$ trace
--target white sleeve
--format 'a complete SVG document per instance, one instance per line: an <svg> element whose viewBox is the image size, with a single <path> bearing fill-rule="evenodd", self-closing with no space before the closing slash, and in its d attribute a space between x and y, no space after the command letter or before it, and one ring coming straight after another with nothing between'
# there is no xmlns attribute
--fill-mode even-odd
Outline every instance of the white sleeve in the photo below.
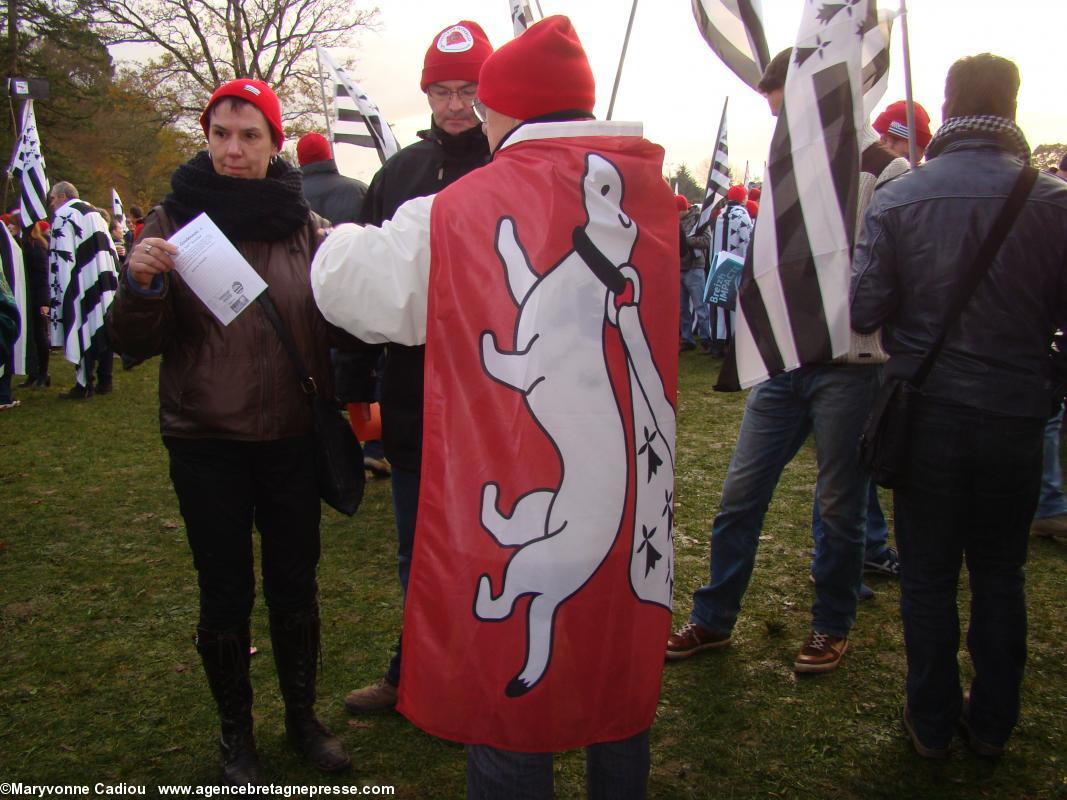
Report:
<svg viewBox="0 0 1067 800"><path fill-rule="evenodd" d="M330 322L368 343L392 342L404 345L422 345L426 339L426 313L430 259L430 218L433 196L414 198L403 204L381 228L344 224L334 229L318 249L311 267L311 283L315 299L324 317Z"/></svg>

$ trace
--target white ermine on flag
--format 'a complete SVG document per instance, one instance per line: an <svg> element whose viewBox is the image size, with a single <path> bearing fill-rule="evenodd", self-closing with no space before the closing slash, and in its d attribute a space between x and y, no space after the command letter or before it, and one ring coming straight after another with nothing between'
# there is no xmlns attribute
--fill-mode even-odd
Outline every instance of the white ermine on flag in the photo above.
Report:
<svg viewBox="0 0 1067 800"><path fill-rule="evenodd" d="M25 104L21 135L9 169L10 173L21 181L20 211L23 226L28 227L39 221L48 219L47 195L49 188L45 173L45 163L38 134L32 100L27 100Z"/></svg>
<svg viewBox="0 0 1067 800"><path fill-rule="evenodd" d="M113 219L118 220L125 230L125 215L123 205L119 195L116 189L113 186L111 190L112 208L112 213Z"/></svg>
<svg viewBox="0 0 1067 800"><path fill-rule="evenodd" d="M727 128L727 116L728 96L724 104L714 151L706 183L705 195L696 227L697 231L708 224L718 198L725 198L729 187Z"/></svg>
<svg viewBox="0 0 1067 800"><path fill-rule="evenodd" d="M49 265L52 294L52 322L62 333L61 345L66 359L78 366L77 381L83 386L87 385L83 358L92 347L96 338L103 335L104 316L114 297L117 286L118 258L104 218L88 204L80 200L71 200L56 210L49 248Z"/></svg>
<svg viewBox="0 0 1067 800"><path fill-rule="evenodd" d="M694 16L701 34L710 47L739 78L752 88L756 88L770 59L762 18L759 0L691 0Z"/></svg>
<svg viewBox="0 0 1067 800"><path fill-rule="evenodd" d="M535 21L529 5L528 0L509 0L511 18L513 23L514 35L519 36Z"/></svg>
<svg viewBox="0 0 1067 800"><path fill-rule="evenodd" d="M848 352L850 336L848 304L849 271L855 233L860 155L860 132L864 119L862 56L864 37L871 20L877 21L876 0L853 0L847 3L806 3L785 84L784 97L773 137L759 216L740 285L735 352L738 380L745 389L777 374L807 364L824 363Z"/></svg>
<svg viewBox="0 0 1067 800"><path fill-rule="evenodd" d="M384 121L380 111L343 68L339 67L324 48L317 47L316 52L327 76L332 81L336 121L332 129L334 143L343 143L376 148L382 164L400 149L391 129Z"/></svg>

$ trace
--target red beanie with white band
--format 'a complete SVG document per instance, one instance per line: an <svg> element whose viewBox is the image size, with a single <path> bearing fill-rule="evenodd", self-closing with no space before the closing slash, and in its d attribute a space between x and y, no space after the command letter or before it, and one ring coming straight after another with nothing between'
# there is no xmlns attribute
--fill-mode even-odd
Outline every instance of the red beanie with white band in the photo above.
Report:
<svg viewBox="0 0 1067 800"><path fill-rule="evenodd" d="M282 125L280 104L274 91L263 80L240 78L226 83L218 87L212 95L200 117L200 123L206 137L208 136L210 111L219 100L226 97L240 98L254 105L265 117L276 146L280 149L285 138Z"/></svg>
<svg viewBox="0 0 1067 800"><path fill-rule="evenodd" d="M492 53L493 49L483 29L475 22L464 20L439 32L425 54L420 87L425 92L430 84L446 81L460 80L472 83L478 83L479 72L484 62Z"/></svg>
<svg viewBox="0 0 1067 800"><path fill-rule="evenodd" d="M595 103L595 82L587 57L575 30L566 16L557 15L548 17L531 26L522 34L501 47L487 59L481 70L478 93L480 101L496 112L521 120L526 120L555 112L575 110L591 114Z"/></svg>

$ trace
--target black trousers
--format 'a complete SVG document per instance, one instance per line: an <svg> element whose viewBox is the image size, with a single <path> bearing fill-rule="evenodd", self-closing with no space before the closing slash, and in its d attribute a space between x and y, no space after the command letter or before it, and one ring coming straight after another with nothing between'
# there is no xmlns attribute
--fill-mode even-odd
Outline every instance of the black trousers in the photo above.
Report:
<svg viewBox="0 0 1067 800"><path fill-rule="evenodd" d="M260 532L263 593L270 611L283 614L306 610L315 604L317 592L316 570L320 552L320 506L312 454L312 436L307 436L260 442L163 437L170 456L170 475L178 497L198 577L200 592L200 627L209 630L228 630L246 625L253 608L255 589L252 525Z"/></svg>

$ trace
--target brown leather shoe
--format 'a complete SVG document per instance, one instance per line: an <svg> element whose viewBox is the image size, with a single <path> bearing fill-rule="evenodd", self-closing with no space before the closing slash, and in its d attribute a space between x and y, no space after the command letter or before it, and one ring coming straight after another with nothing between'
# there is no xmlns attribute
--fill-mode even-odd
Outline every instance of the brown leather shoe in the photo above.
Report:
<svg viewBox="0 0 1067 800"><path fill-rule="evenodd" d="M356 714L384 712L392 710L396 706L398 689L383 678L374 684L352 691L345 698L345 706L350 713Z"/></svg>
<svg viewBox="0 0 1067 800"><path fill-rule="evenodd" d="M721 648L730 645L731 635L714 633L692 623L688 623L669 637L666 649L666 660L677 660L687 658L701 651Z"/></svg>
<svg viewBox="0 0 1067 800"><path fill-rule="evenodd" d="M835 637L812 631L795 659L794 668L797 673L822 673L832 671L837 668L848 646L847 638L841 637Z"/></svg>
<svg viewBox="0 0 1067 800"><path fill-rule="evenodd" d="M1030 530L1033 535L1044 538L1067 539L1067 514L1033 520Z"/></svg>

